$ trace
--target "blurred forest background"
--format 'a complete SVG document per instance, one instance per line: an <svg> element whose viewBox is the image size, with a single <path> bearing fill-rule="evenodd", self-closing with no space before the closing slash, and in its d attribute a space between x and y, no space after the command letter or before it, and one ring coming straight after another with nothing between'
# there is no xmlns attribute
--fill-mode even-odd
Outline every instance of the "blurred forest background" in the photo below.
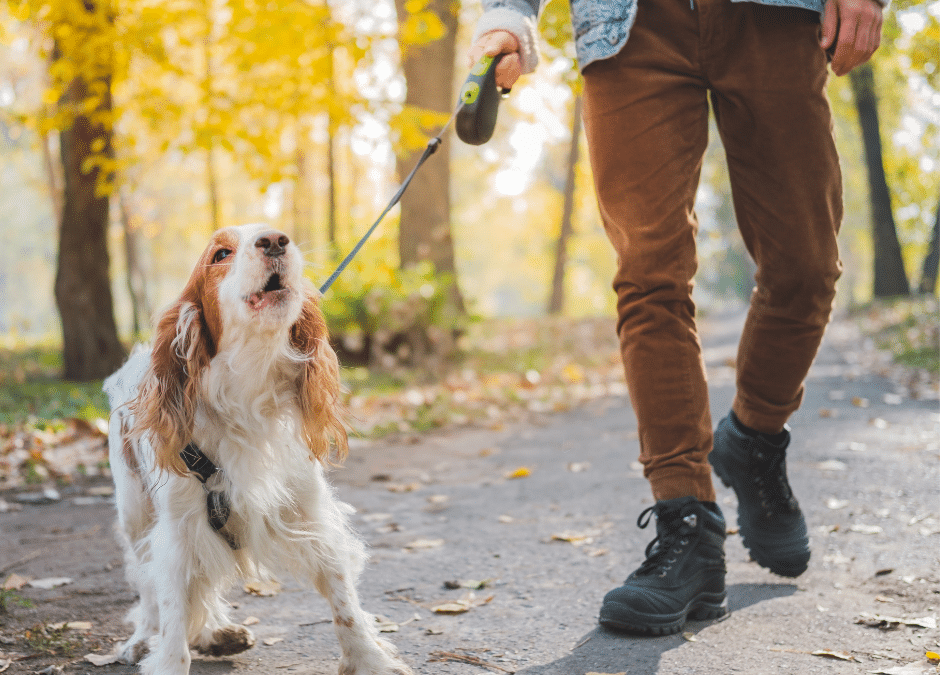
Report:
<svg viewBox="0 0 940 675"><path fill-rule="evenodd" d="M480 3L439 0L0 0L0 237L0 361L6 421L12 422L37 379L96 383L121 363L131 342L148 337L152 314L178 295L211 231L229 225L263 221L282 229L302 246L311 280L318 286L374 220L429 140L450 116L466 71L465 57ZM606 317L613 333L612 255L597 212L580 124L580 100L567 3L551 2L541 20L541 64L502 104L495 137L483 147L465 146L452 134L420 172L403 200L323 300L344 363L353 378L417 365L437 371L459 351L468 326L493 317ZM846 214L840 242L845 268L837 303L843 308L861 307L879 297L936 297L940 232L940 1L895 0L886 15L885 38L874 61L829 84L844 175ZM700 260L696 300L705 312L741 306L749 296L754 270L736 230L722 148L713 132L698 197ZM76 404L100 407L102 401L89 393ZM936 312L935 302L919 303L917 312Z"/></svg>

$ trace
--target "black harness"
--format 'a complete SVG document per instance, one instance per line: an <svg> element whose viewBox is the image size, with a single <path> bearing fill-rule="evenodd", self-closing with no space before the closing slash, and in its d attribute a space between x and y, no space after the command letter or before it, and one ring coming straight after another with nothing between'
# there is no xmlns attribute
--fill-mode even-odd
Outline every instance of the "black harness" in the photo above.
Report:
<svg viewBox="0 0 940 675"><path fill-rule="evenodd" d="M190 442L179 454L189 470L200 481L207 496L207 504L208 520L213 529L226 541L232 550L237 550L239 546L234 536L222 531L231 514L231 510L228 498L225 492L220 490L210 490L206 484L209 479L220 470L201 450L194 442Z"/></svg>

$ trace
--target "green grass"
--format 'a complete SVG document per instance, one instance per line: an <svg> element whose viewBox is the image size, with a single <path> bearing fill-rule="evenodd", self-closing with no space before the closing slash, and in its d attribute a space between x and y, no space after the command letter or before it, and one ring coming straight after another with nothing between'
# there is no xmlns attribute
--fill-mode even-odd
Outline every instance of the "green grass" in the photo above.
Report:
<svg viewBox="0 0 940 675"><path fill-rule="evenodd" d="M0 349L0 424L10 425L25 422L41 428L58 425L60 420L71 418L79 418L89 421L109 415L107 399L101 388L101 381L85 382L67 382L58 378L62 368L60 348L53 344L45 344Z"/></svg>
<svg viewBox="0 0 940 675"><path fill-rule="evenodd" d="M859 311L858 316L863 331L873 339L879 348L890 351L895 362L903 366L927 370L935 373L940 371L940 306L936 297L914 297L873 303Z"/></svg>

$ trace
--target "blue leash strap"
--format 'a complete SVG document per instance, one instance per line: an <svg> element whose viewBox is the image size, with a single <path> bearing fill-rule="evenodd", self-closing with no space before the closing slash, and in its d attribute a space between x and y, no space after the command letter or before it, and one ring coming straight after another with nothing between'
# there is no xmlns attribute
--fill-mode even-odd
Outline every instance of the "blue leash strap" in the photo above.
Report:
<svg viewBox="0 0 940 675"><path fill-rule="evenodd" d="M372 234L388 212L398 203L418 170L423 164L442 144L442 137L449 126L463 105L461 102L452 116L437 135L429 141L423 153L410 173L403 182L383 212L339 265L333 273L323 284L319 289L321 294L325 294L339 275L348 265Z"/></svg>

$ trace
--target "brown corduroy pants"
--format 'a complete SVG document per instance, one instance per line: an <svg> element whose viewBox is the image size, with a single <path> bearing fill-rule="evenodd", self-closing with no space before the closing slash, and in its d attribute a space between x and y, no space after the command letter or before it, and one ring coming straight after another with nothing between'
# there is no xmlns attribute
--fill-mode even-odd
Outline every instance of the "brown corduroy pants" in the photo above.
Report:
<svg viewBox="0 0 940 675"><path fill-rule="evenodd" d="M692 496L707 502L715 499L707 457L712 445L712 428L704 368L691 296L697 263L695 244L697 223L693 208L708 132L709 95L726 152L737 222L747 248L757 264L756 284L737 356L737 392L732 408L745 426L775 434L801 402L804 381L828 322L841 266L836 239L842 215L841 178L826 95L827 59L819 44L819 17L809 10L722 0L688 0L640 0L636 22L625 48L616 56L585 68L584 119L601 216L619 260L613 286L618 298L618 330L630 397L638 419L642 462L656 499Z"/></svg>

